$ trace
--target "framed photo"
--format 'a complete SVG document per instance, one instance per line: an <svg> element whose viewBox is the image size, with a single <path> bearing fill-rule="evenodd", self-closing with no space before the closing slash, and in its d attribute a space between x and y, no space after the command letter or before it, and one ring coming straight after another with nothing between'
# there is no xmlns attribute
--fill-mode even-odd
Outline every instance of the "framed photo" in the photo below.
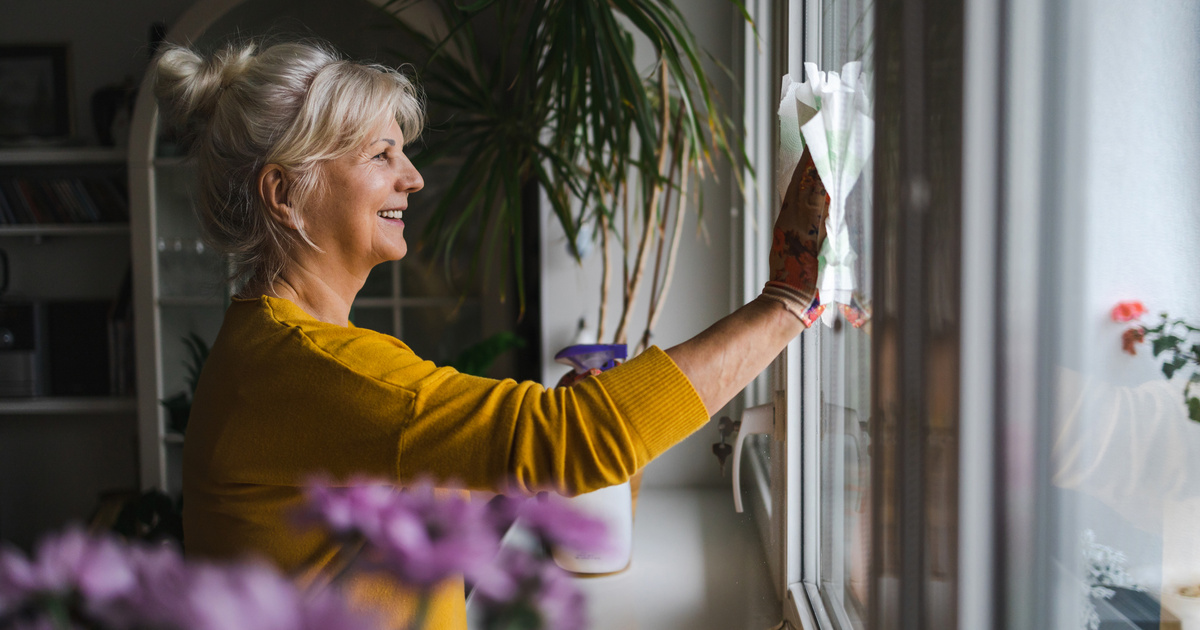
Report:
<svg viewBox="0 0 1200 630"><path fill-rule="evenodd" d="M73 134L68 66L69 52L67 45L0 45L0 144L35 144L66 140Z"/></svg>

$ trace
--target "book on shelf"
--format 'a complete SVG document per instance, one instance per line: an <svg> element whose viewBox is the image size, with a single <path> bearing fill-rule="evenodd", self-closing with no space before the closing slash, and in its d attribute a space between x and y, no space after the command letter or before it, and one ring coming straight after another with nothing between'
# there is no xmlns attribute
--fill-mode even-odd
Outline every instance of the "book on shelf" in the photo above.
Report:
<svg viewBox="0 0 1200 630"><path fill-rule="evenodd" d="M28 225L106 223L119 223L128 221L128 198L122 181L118 178L100 176L78 177L49 177L16 176L0 178L0 225Z"/></svg>

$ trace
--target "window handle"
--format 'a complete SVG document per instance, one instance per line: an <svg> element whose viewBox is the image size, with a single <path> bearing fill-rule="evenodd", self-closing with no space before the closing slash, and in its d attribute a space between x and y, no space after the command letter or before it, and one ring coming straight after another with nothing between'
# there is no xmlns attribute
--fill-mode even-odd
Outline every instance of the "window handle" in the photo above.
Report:
<svg viewBox="0 0 1200 630"><path fill-rule="evenodd" d="M747 436L753 434L763 434L774 435L774 405L770 403L748 408L743 411L742 419L738 422L737 435L733 451L733 470L732 479L735 511L742 514L743 510L740 483L741 457L744 443Z"/></svg>

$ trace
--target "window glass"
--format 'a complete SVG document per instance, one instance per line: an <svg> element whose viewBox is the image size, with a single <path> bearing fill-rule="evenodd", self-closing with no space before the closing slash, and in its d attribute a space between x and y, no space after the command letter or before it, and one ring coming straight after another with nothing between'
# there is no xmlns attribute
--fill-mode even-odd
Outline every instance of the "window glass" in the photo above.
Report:
<svg viewBox="0 0 1200 630"><path fill-rule="evenodd" d="M850 292L821 295L827 313L807 334L808 352L816 354L817 388L818 404L804 406L818 416L803 421L819 423L819 523L805 522L818 528L819 554L817 588L827 621L836 628L865 628L871 553L871 469L869 424L871 407L871 340L870 336L872 189L870 158L846 198L843 212L844 232L854 256L848 263L851 273ZM871 0L825 0L810 4L809 18L819 18L820 48L816 66L825 73L836 72L846 81L855 71L846 64L861 63L857 86L866 104L872 102L874 4ZM835 221L828 221L829 238L837 238ZM869 151L869 146L860 145L850 150ZM815 16L811 5L820 4ZM827 259L823 274L830 273Z"/></svg>
<svg viewBox="0 0 1200 630"><path fill-rule="evenodd" d="M1200 401L1189 419L1189 402L1200 396L1200 241L1195 174L1200 168L1199 51L1196 34L1200 5L1180 2L1167 11L1136 3L1090 3L1063 2L1061 19L1047 32L1047 40L1072 42L1068 53L1047 64L1055 76L1080 77L1055 88L1053 103L1063 129L1043 159L1045 185L1060 202L1042 210L1051 236L1042 278L1054 283L1052 304L1038 307L1054 327L1040 351L1049 393L1045 438L1050 464L1042 481L1048 498L1052 553L1050 601L1056 627L1089 629L1115 627L1190 628L1200 624L1200 417ZM1139 75L1139 88L1127 98L1115 100L1102 83L1110 76Z"/></svg>

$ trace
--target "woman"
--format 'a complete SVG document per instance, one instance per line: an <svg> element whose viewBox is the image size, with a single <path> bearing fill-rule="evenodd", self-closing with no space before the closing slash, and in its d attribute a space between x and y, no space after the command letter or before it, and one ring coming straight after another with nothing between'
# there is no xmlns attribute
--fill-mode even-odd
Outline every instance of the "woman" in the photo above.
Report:
<svg viewBox="0 0 1200 630"><path fill-rule="evenodd" d="M188 553L214 557L261 553L286 570L318 578L339 547L320 532L295 532L289 521L305 480L318 472L342 479L361 474L404 481L424 476L497 492L526 493L548 488L572 495L622 482L656 456L700 427L757 374L815 317L816 256L827 199L809 159L792 180L772 254L773 279L764 294L689 341L664 351L654 347L615 369L565 388L471 377L420 359L399 339L350 326L347 315L371 268L407 254L403 213L424 182L403 151L420 133L423 112L416 87L392 69L349 62L322 47L291 43L258 50L254 45L228 48L206 59L183 47L167 47L156 62L156 93L164 115L182 130L199 167L200 218L207 239L233 259L235 276L241 283L196 388L184 456L185 527ZM383 576L359 574L352 581L353 597L385 609L400 623L407 611L404 594ZM462 582L444 585L434 600L430 628L465 628Z"/></svg>

